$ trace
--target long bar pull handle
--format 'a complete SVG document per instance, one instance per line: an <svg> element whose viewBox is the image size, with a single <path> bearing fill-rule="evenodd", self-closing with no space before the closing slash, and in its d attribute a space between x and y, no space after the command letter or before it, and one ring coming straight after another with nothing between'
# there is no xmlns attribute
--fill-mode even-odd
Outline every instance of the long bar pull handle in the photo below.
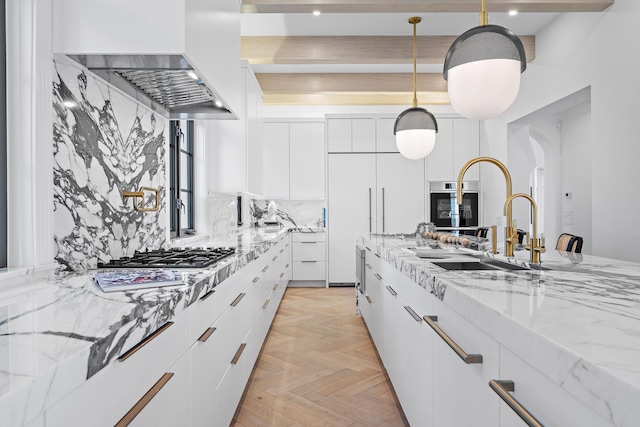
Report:
<svg viewBox="0 0 640 427"><path fill-rule="evenodd" d="M236 352L231 362L233 365L237 364L247 344L246 343L242 343Z"/></svg>
<svg viewBox="0 0 640 427"><path fill-rule="evenodd" d="M126 352L120 356L117 360L121 362L125 361L127 359L140 349L167 329L175 323L173 322L167 322L155 331Z"/></svg>
<svg viewBox="0 0 640 427"><path fill-rule="evenodd" d="M275 291L278 287L278 283L277 283L273 286L272 290Z"/></svg>
<svg viewBox="0 0 640 427"><path fill-rule="evenodd" d="M213 327L209 327L198 339L198 341L203 342L203 343L207 341L211 335L215 332L217 328Z"/></svg>
<svg viewBox="0 0 640 427"><path fill-rule="evenodd" d="M283 273L285 272L281 273L279 277L282 278L284 277L285 273Z"/></svg>
<svg viewBox="0 0 640 427"><path fill-rule="evenodd" d="M238 305L239 302L243 299L246 294L247 293L242 293L238 295L230 305L230 306L234 307Z"/></svg>
<svg viewBox="0 0 640 427"><path fill-rule="evenodd" d="M391 295L396 296L397 296L397 292L392 288L390 286L386 286L386 288L390 293Z"/></svg>
<svg viewBox="0 0 640 427"><path fill-rule="evenodd" d="M151 388L123 417L114 427L123 427L128 426L155 396L167 383L172 377L175 373L165 373Z"/></svg>
<svg viewBox="0 0 640 427"><path fill-rule="evenodd" d="M369 231L371 234L372 230L372 214L371 210L372 204L372 189L370 188L368 189L369 193Z"/></svg>
<svg viewBox="0 0 640 427"><path fill-rule="evenodd" d="M374 273L374 274L378 280L383 280L381 276L377 273Z"/></svg>
<svg viewBox="0 0 640 427"><path fill-rule="evenodd" d="M300 242L298 243L305 244L316 244L320 242L312 241L302 241L304 242Z"/></svg>
<svg viewBox="0 0 640 427"><path fill-rule="evenodd" d="M418 314L409 306L404 306L405 310L418 322L419 322L422 320Z"/></svg>
<svg viewBox="0 0 640 427"><path fill-rule="evenodd" d="M266 272L270 267L270 265L265 266L262 270L262 272Z"/></svg>
<svg viewBox="0 0 640 427"><path fill-rule="evenodd" d="M264 303L263 304L262 309L266 309L268 306L270 302L270 299L266 299Z"/></svg>
<svg viewBox="0 0 640 427"><path fill-rule="evenodd" d="M257 283L260 279L259 277L255 277L252 281L252 283Z"/></svg>
<svg viewBox="0 0 640 427"><path fill-rule="evenodd" d="M468 354L439 327L436 322L438 320L437 316L427 316L426 314L423 318L428 325L442 338L465 363L470 364L475 364L483 362L483 356L480 354Z"/></svg>
<svg viewBox="0 0 640 427"><path fill-rule="evenodd" d="M199 298L202 302L203 301L207 299L215 293L215 290L212 289L206 293L201 297Z"/></svg>
<svg viewBox="0 0 640 427"><path fill-rule="evenodd" d="M369 304L372 304L372 301L369 296L366 296L366 298Z"/></svg>
<svg viewBox="0 0 640 427"><path fill-rule="evenodd" d="M367 263L365 264L368 269L372 269L372 266L369 264Z"/></svg>
<svg viewBox="0 0 640 427"><path fill-rule="evenodd" d="M515 391L515 386L513 381L490 380L489 385L500 398L511 407L511 408L529 427L544 427L544 425L538 420L516 399L509 393Z"/></svg>
<svg viewBox="0 0 640 427"><path fill-rule="evenodd" d="M275 261L277 260L278 256L276 256L272 258L272 261L276 262Z"/></svg>
<svg viewBox="0 0 640 427"><path fill-rule="evenodd" d="M382 228L383 234L385 231L385 189L386 188L382 187Z"/></svg>

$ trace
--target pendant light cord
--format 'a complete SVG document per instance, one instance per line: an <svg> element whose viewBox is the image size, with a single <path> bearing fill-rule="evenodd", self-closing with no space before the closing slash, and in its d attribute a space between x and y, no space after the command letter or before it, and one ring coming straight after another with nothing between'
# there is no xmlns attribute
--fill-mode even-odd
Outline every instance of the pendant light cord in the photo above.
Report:
<svg viewBox="0 0 640 427"><path fill-rule="evenodd" d="M484 26L488 25L488 15L486 3L486 0L482 0L481 7L482 7L480 17L480 26Z"/></svg>
<svg viewBox="0 0 640 427"><path fill-rule="evenodd" d="M413 104L413 108L417 108L418 103L417 100L417 40L416 25L418 21L413 20L413 60L414 58L413 67L413 85L414 91Z"/></svg>

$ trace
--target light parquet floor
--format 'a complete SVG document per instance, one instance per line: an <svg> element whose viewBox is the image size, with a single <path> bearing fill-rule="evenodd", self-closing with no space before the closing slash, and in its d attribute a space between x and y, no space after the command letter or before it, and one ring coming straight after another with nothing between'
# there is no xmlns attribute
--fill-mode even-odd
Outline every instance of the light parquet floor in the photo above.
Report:
<svg viewBox="0 0 640 427"><path fill-rule="evenodd" d="M368 426L408 426L369 336L362 318L355 316L354 288L288 288L282 301L231 426L238 427L267 426L319 426Z"/></svg>

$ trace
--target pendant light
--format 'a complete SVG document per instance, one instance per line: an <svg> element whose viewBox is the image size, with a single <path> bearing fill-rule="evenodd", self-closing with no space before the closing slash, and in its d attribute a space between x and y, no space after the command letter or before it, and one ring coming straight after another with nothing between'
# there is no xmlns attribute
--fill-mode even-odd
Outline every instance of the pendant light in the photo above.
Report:
<svg viewBox="0 0 640 427"><path fill-rule="evenodd" d="M514 103L519 91L521 74L526 68L526 58L523 44L516 34L504 27L497 25L489 25L486 7L486 0L482 0L482 9L480 19L480 25L469 30L458 37L449 48L445 60L443 73L444 79L448 81L448 92L451 105L460 114L471 119L482 120L498 117Z"/></svg>
<svg viewBox="0 0 640 427"><path fill-rule="evenodd" d="M435 145L436 134L438 130L435 117L425 109L417 107L417 59L416 36L416 24L422 21L420 17L412 17L408 21L413 27L413 53L414 59L413 80L414 90L413 107L404 111L397 117L394 127L394 134L396 137L396 144L399 151L403 156L409 159L415 160L423 158L429 154L433 149Z"/></svg>

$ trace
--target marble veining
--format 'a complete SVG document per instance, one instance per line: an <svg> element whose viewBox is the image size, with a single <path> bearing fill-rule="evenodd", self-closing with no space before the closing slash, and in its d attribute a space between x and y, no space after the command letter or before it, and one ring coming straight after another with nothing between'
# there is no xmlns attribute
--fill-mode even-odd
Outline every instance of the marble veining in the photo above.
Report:
<svg viewBox="0 0 640 427"><path fill-rule="evenodd" d="M314 227L323 226L322 221L322 210L325 206L325 200L274 200L277 206L276 219L281 226L286 228L307 227ZM266 219L267 213L267 208L271 200L267 200L251 199L250 203L251 223L260 223Z"/></svg>
<svg viewBox="0 0 640 427"><path fill-rule="evenodd" d="M552 251L543 254L542 269L515 271L489 270L467 271L446 270L408 253L405 248L416 244L412 240L388 238L363 234L356 237L356 243L364 244L386 261L515 354L525 360L552 381L616 426L640 426L640 409L636 403L640 398L640 293L640 264L591 256ZM474 254L528 266L528 252L522 251L509 261L500 255Z"/></svg>
<svg viewBox="0 0 640 427"><path fill-rule="evenodd" d="M166 185L165 150L168 121L152 112L124 95L80 66L61 58L54 62L53 102L54 120L54 237L57 249L56 259L65 270L83 270L96 267L97 262L132 254L135 250L158 249L166 240L166 212L165 201ZM160 209L155 212L140 212L133 209L132 200L124 200L121 195L122 191L136 191L142 186L157 188L160 194ZM147 202L152 204L152 194Z"/></svg>
<svg viewBox="0 0 640 427"><path fill-rule="evenodd" d="M104 293L92 282L96 270L88 272L61 272L30 274L15 278L26 289L35 289L0 306L0 417L3 425L22 425L39 415L42 411L111 363L120 355L182 312L202 296L230 277L288 235L286 230L268 233L248 230L233 236L233 242L207 242L204 246L236 246L236 255L224 259L208 269L181 271L184 286Z"/></svg>

